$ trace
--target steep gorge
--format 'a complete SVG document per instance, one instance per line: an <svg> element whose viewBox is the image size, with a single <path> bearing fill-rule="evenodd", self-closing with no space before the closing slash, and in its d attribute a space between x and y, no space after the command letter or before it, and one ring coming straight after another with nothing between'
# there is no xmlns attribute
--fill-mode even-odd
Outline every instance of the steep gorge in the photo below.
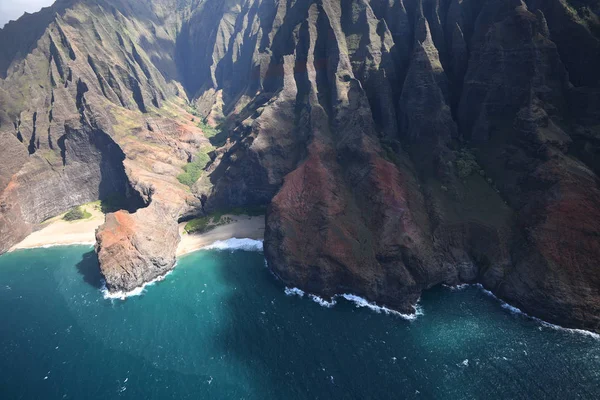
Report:
<svg viewBox="0 0 600 400"><path fill-rule="evenodd" d="M436 285L479 282L507 301L538 317L567 326L600 331L600 150L600 3L595 0L233 0L89 1L61 0L51 7L0 29L0 155L0 251L6 251L45 218L113 192L127 193L135 207L109 215L97 235L97 249L105 277L112 290L128 290L169 270L174 266L178 219L232 206L268 204L265 252L270 268L286 283L326 297L348 291L409 313L423 290ZM215 147L201 178L189 189L176 180L181 168L205 146ZM196 118L220 127L221 133L209 139Z"/></svg>

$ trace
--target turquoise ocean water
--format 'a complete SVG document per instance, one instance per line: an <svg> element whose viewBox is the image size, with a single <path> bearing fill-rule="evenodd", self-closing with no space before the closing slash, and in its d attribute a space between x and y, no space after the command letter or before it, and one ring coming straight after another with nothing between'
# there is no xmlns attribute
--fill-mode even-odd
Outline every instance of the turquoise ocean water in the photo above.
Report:
<svg viewBox="0 0 600 400"><path fill-rule="evenodd" d="M267 270L262 252L202 250L179 259L177 268L162 281L146 288L143 295L120 300L104 299L96 258L88 246L74 246L20 251L0 256L0 399L425 399L600 399L600 339L552 328L501 307L500 302L473 286L459 291L439 287L424 294L419 305L424 314L413 321L359 307L343 298L329 309L304 296L286 295L283 285Z"/></svg>

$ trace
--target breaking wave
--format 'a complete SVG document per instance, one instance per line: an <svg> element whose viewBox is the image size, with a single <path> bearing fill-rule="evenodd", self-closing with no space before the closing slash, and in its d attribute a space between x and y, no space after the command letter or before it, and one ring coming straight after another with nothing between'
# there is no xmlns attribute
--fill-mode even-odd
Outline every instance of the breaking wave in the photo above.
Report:
<svg viewBox="0 0 600 400"><path fill-rule="evenodd" d="M383 313L388 314L395 315L408 320L415 320L419 316L424 314L422 309L417 302L413 307L415 311L413 314L407 314L388 308L384 306L380 306L361 297L355 295L349 294L344 294L340 295L345 299L354 303L358 307L365 307L370 309L378 313Z"/></svg>
<svg viewBox="0 0 600 400"><path fill-rule="evenodd" d="M81 241L83 242L61 243L52 243L39 245L28 247L19 247L19 245L17 245L10 250L11 252L15 250L26 250L40 248L45 248L43 249L57 247L80 246L85 246L94 247L95 243L95 240L94 242L90 241Z"/></svg>
<svg viewBox="0 0 600 400"><path fill-rule="evenodd" d="M39 247L44 248L59 247L68 246L88 246L92 247L95 245L95 241L83 241L81 242L64 243L46 244Z"/></svg>
<svg viewBox="0 0 600 400"><path fill-rule="evenodd" d="M452 286L446 285L442 285L442 286L447 288L452 291L460 291L465 289L471 286L470 284L460 284L458 285Z"/></svg>
<svg viewBox="0 0 600 400"><path fill-rule="evenodd" d="M115 300L124 300L130 297L141 296L146 292L146 288L153 285L158 282L164 280L168 275L172 273L172 269L165 274L158 277L130 291L125 292L123 291L114 292L110 292L106 286L106 282L104 280L101 289L104 299Z"/></svg>
<svg viewBox="0 0 600 400"><path fill-rule="evenodd" d="M285 291L285 294L289 296L296 295L300 297L303 297L305 293L305 292L300 289L296 288L290 288L286 287L284 291Z"/></svg>
<svg viewBox="0 0 600 400"><path fill-rule="evenodd" d="M311 300L324 307L331 308L337 303L337 298L342 298L355 304L358 309L364 307L369 309L378 313L384 313L390 315L395 315L407 320L414 320L419 316L424 314L422 309L418 303L414 306L415 312L414 314L407 314L388 308L384 306L380 306L361 297L356 295L345 293L347 294L336 295L329 301L326 300L314 294L308 294L308 296ZM295 296L304 297L305 292L298 288L293 288L285 287L285 294L289 296Z"/></svg>
<svg viewBox="0 0 600 400"><path fill-rule="evenodd" d="M242 239L234 238L215 242L202 248L202 250L219 250L217 251L230 250L263 251L263 243L261 240L257 240L245 238ZM110 292L106 286L104 281L101 290L105 299L116 300L124 300L129 297L142 296L146 291L147 287L151 286L160 281L164 280L173 270L171 270L164 274L130 291L125 292L121 291L117 292Z"/></svg>
<svg viewBox="0 0 600 400"><path fill-rule="evenodd" d="M336 303L335 296L330 300L332 301L328 301L318 296L313 294L309 294L309 298L312 300L316 303L324 307L329 308L333 307Z"/></svg>
<svg viewBox="0 0 600 400"><path fill-rule="evenodd" d="M600 334L581 329L567 328L551 323L530 315L524 312L518 308L507 303L493 294L492 292L484 288L482 284L476 283L478 284L468 284L458 285L463 289L465 285L468 286L472 286L477 288L500 303L501 307L516 315L520 315L535 321L541 325L548 328L568 332L574 334L581 334L600 340ZM457 287L449 287L450 290L456 290Z"/></svg>
<svg viewBox="0 0 600 400"><path fill-rule="evenodd" d="M202 248L202 250L219 250L217 251L230 250L263 251L263 242L260 240L231 238L223 241L216 241L209 245ZM151 286L160 281L164 280L173 270L171 270L164 274L130 291L125 292L121 291L117 292L110 292L106 286L104 281L101 290L105 299L116 300L124 300L129 297L142 296L146 291L147 287ZM173 269L177 266L175 265Z"/></svg>
<svg viewBox="0 0 600 400"><path fill-rule="evenodd" d="M216 241L213 243L202 248L204 250L235 250L258 251L263 251L263 241L245 238L240 239L236 238L231 238L226 240L220 241Z"/></svg>

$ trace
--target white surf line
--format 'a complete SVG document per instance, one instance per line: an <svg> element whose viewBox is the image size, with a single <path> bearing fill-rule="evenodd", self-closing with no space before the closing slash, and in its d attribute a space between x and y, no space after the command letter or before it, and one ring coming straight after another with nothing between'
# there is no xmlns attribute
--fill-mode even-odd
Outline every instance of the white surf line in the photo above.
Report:
<svg viewBox="0 0 600 400"><path fill-rule="evenodd" d="M336 299L336 295L332 297L331 301L328 301L324 299L323 298L313 294L308 294L309 298L316 303L323 307L330 308L334 306L337 303Z"/></svg>
<svg viewBox="0 0 600 400"><path fill-rule="evenodd" d="M83 242L63 243L57 243L41 245L37 247L26 248L22 248L22 249L41 248L61 247L62 246L90 246L90 247L94 246L96 242L94 241L86 241L88 242Z"/></svg>
<svg viewBox="0 0 600 400"><path fill-rule="evenodd" d="M418 303L412 306L415 310L414 314L406 314L389 308L384 306L380 306L373 302L369 302L365 299L361 297L351 294L344 294L340 295L347 300L355 303L356 307L366 307L378 313L382 313L400 316L405 319L411 320L415 320L418 316L425 315L422 309Z"/></svg>
<svg viewBox="0 0 600 400"><path fill-rule="evenodd" d="M324 307L329 308L333 307L337 302L337 298L341 297L355 304L357 308L362 307L366 307L378 313L382 313L394 315L410 321L417 319L418 316L424 315L423 309L419 305L420 298L414 306L415 314L407 314L388 308L384 306L380 306L354 294L336 294L328 301L314 294L309 293L308 296L311 300ZM287 296L295 296L304 297L306 293L301 289L294 287L291 288L286 286L283 290ZM271 273L274 277L280 281L282 280L272 269L268 267L268 263L265 258L265 266Z"/></svg>
<svg viewBox="0 0 600 400"><path fill-rule="evenodd" d="M104 299L111 300L125 300L130 297L140 296L145 293L147 287L152 285L163 280L170 274L173 272L173 269L163 275L159 276L152 280L143 284L140 286L135 288L130 291L125 292L121 291L115 292L110 292L106 286L106 283L103 281L102 289L100 289L103 294ZM177 267L175 265L173 268Z"/></svg>
<svg viewBox="0 0 600 400"><path fill-rule="evenodd" d="M231 238L226 240L218 240L209 245L203 247L197 250L216 250L221 251L230 250L263 251L263 241L245 238ZM109 292L105 283L101 289L104 298L111 300L124 300L130 297L141 296L146 292L146 288L153 285L158 282L164 280L167 276L173 272L177 265L177 262L174 267L165 274L143 284L142 285L127 292Z"/></svg>
<svg viewBox="0 0 600 400"><path fill-rule="evenodd" d="M85 241L83 242L61 243L42 244L23 247L19 247L19 244L18 244L11 248L8 252L13 252L19 250L29 250L43 248L61 247L72 246L88 246L93 247L96 242L94 241Z"/></svg>
<svg viewBox="0 0 600 400"><path fill-rule="evenodd" d="M357 295L345 293L345 294L334 295L330 302L314 294L308 294L309 298L321 306L329 308L333 307L337 302L337 298L343 298L355 304L357 308L365 307L378 313L384 313L390 315L395 315L407 320L414 320L419 316L424 314L422 308L417 304L412 307L416 310L414 314L407 314L388 308L384 306L380 306ZM286 295L291 296L295 295L300 297L304 297L306 293L298 288L292 288L286 287L284 291Z"/></svg>
<svg viewBox="0 0 600 400"><path fill-rule="evenodd" d="M553 324L536 317L529 315L518 308L509 304L496 296L490 291L484 288L482 284L479 283L475 284L463 284L455 286L442 285L452 291L463 290L468 287L475 287L482 291L485 294L493 298L500 303L501 307L507 310L512 314L521 315L537 322L542 326L556 330L568 332L572 334L579 334L591 337L600 341L600 334L582 329L568 328Z"/></svg>
<svg viewBox="0 0 600 400"><path fill-rule="evenodd" d="M234 237L229 239L223 240L218 240L210 244L199 249L200 250L235 250L258 251L263 251L263 240L258 240L246 238L236 238Z"/></svg>

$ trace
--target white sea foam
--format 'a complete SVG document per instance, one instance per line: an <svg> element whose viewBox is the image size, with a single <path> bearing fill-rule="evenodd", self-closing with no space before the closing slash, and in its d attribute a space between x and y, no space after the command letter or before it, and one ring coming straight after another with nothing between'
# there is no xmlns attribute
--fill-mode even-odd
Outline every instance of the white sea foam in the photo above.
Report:
<svg viewBox="0 0 600 400"><path fill-rule="evenodd" d="M158 282L163 280L173 271L171 270L165 274L158 277L130 291L126 292L121 291L117 292L109 292L104 281L101 290L105 299L109 299L113 300L116 299L120 300L124 300L129 297L139 296L145 293L147 287L153 285Z"/></svg>
<svg viewBox="0 0 600 400"><path fill-rule="evenodd" d="M66 246L88 246L93 247L96 243L92 241L81 241L83 242L63 243L53 243L40 245L36 246L26 247L18 247L18 245L12 248L10 251L17 250L23 250L39 248L65 247Z"/></svg>
<svg viewBox="0 0 600 400"><path fill-rule="evenodd" d="M204 250L235 250L258 251L263 251L263 241L246 238L238 239L240 238L231 238L226 240L220 241L216 241L213 243L202 248Z"/></svg>
<svg viewBox="0 0 600 400"><path fill-rule="evenodd" d="M296 296L303 297L305 293L305 292L300 289L296 288L290 288L286 287L285 290L285 294L289 296L298 295Z"/></svg>
<svg viewBox="0 0 600 400"><path fill-rule="evenodd" d="M249 239L245 238L241 239L235 238L231 238L223 241L217 241L209 245L202 248L204 250L235 250L258 251L262 251L263 247L263 242L260 240ZM166 276L172 272L172 269L165 274L156 278L149 282L145 283L139 287L127 292L109 292L105 284L103 284L102 291L105 299L115 299L124 300L129 297L133 297L143 295L148 287L160 281L164 280Z"/></svg>
<svg viewBox="0 0 600 400"><path fill-rule="evenodd" d="M542 326L556 330L567 332L574 334L580 334L591 337L595 339L600 340L600 334L585 330L581 329L568 328L562 327L558 325L547 322L536 317L534 317L524 312L518 308L511 305L507 303L501 299L497 297L490 291L486 289L480 283L469 286L474 286L481 290L485 294L493 298L499 302L502 308L503 308L514 314L521 315L525 317L533 320L537 322Z"/></svg>
<svg viewBox="0 0 600 400"><path fill-rule="evenodd" d="M391 315L395 315L408 320L413 320L424 313L418 303L414 306L415 312L414 314L405 314L395 310L369 302L365 299L356 295L345 293L347 294L334 295L330 302L314 294L308 294L309 298L318 304L324 307L331 308L337 303L337 298L343 298L354 303L358 307L365 307L378 313L383 313ZM302 290L298 288L292 288L286 287L284 290L286 295L303 297L306 293Z"/></svg>
<svg viewBox="0 0 600 400"><path fill-rule="evenodd" d="M382 313L388 314L395 315L408 320L412 320L416 319L418 315L424 315L420 307L414 306L415 312L414 314L405 314L395 310L390 309L384 306L380 306L374 303L370 302L363 298L352 294L342 294L340 297L352 302L358 307L365 307L370 309L378 313Z"/></svg>
<svg viewBox="0 0 600 400"><path fill-rule="evenodd" d="M518 308L510 305L510 304L503 302L502 301L501 307L508 310L513 313L518 314L520 314L527 315L523 312Z"/></svg>
<svg viewBox="0 0 600 400"><path fill-rule="evenodd" d="M453 291L460 291L465 289L469 287L471 285L467 284L460 284L455 286L443 285L443 286Z"/></svg>
<svg viewBox="0 0 600 400"><path fill-rule="evenodd" d="M309 294L309 298L311 299L318 304L324 307L330 308L333 307L336 303L335 296L329 302L326 300L318 296L313 294Z"/></svg>

